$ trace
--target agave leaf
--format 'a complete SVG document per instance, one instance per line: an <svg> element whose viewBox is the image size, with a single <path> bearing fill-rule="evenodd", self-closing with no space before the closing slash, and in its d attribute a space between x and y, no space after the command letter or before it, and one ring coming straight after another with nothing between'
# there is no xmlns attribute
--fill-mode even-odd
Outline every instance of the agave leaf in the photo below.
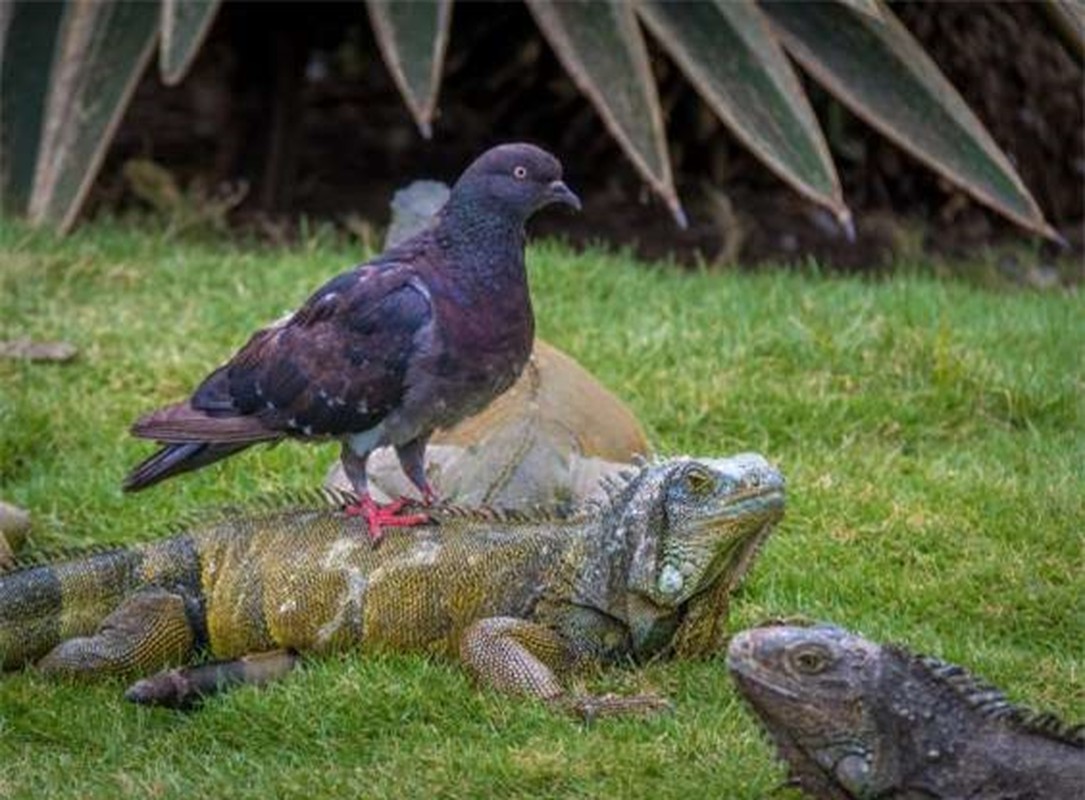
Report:
<svg viewBox="0 0 1085 800"><path fill-rule="evenodd" d="M887 8L883 8L881 21L838 3L762 3L761 8L771 18L786 48L794 55L803 67L853 112L903 148L980 201L1024 227L1053 239L1059 239L1005 156L967 105L917 42Z"/></svg>
<svg viewBox="0 0 1085 800"><path fill-rule="evenodd" d="M29 218L36 224L51 223L64 233L71 226L152 50L159 25L159 9L157 3L116 0L70 0L65 9L60 25L30 203Z"/></svg>
<svg viewBox="0 0 1085 800"><path fill-rule="evenodd" d="M168 85L175 85L183 79L201 46L222 0L162 0L161 17L161 39L159 57L159 70L163 82Z"/></svg>
<svg viewBox="0 0 1085 800"><path fill-rule="evenodd" d="M637 6L642 21L673 58L713 111L768 167L803 195L829 209L845 227L850 227L850 217L827 146L804 91L785 54L774 39L769 25L752 0L719 0L715 2L675 3L664 0L645 0Z"/></svg>
<svg viewBox="0 0 1085 800"><path fill-rule="evenodd" d="M878 0L837 0L837 2L844 4L859 12L867 14L876 19L881 19L882 14L882 10L878 3Z"/></svg>
<svg viewBox="0 0 1085 800"><path fill-rule="evenodd" d="M1085 0L1048 0L1045 6L1060 35L1073 49L1079 60L1085 57Z"/></svg>
<svg viewBox="0 0 1085 800"><path fill-rule="evenodd" d="M379 47L392 76L415 120L423 137L429 139L432 133L431 124L435 111L444 55L447 43L451 18L451 0L432 0L413 2L395 2L391 0L368 0L368 10Z"/></svg>
<svg viewBox="0 0 1085 800"><path fill-rule="evenodd" d="M632 5L624 2L527 0L527 4L544 35L569 74L599 112L608 128L645 179L664 200L680 226L685 227L686 221L675 190L668 156L660 106L643 39L638 28Z"/></svg>
<svg viewBox="0 0 1085 800"><path fill-rule="evenodd" d="M29 199L40 138L43 114L55 41L63 7L61 3L44 3L33 0L0 0L0 211L7 213L22 213Z"/></svg>

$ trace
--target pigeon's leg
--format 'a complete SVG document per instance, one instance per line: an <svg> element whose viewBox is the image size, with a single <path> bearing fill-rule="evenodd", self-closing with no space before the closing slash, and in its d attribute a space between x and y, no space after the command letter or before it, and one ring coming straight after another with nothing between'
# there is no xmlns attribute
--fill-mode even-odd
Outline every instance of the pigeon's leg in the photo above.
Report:
<svg viewBox="0 0 1085 800"><path fill-rule="evenodd" d="M366 474L366 465L368 454L359 455L353 450L348 441L343 443L341 455L344 471L358 497L358 502L347 507L344 511L349 516L360 516L366 521L368 536L374 544L383 537L383 527L405 527L429 523L429 518L423 514L399 514L408 501L403 498L382 506L373 500L368 490Z"/></svg>
<svg viewBox="0 0 1085 800"><path fill-rule="evenodd" d="M424 455L429 436L423 435L395 448L399 462L403 471L421 494L426 505L431 505L437 500L437 496L429 483L425 474L424 461Z"/></svg>

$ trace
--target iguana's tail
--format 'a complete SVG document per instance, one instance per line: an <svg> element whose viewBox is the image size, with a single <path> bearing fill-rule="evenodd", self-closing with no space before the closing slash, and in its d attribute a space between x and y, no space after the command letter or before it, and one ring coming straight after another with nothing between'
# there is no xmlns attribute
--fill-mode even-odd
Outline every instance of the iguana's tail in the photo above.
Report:
<svg viewBox="0 0 1085 800"><path fill-rule="evenodd" d="M191 538L181 536L137 547L85 552L78 556L35 565L18 565L13 569L0 572L0 670L14 669L37 661L64 640L93 634L105 618L131 593L148 584L168 584L186 585L195 580L198 588L198 559Z"/></svg>

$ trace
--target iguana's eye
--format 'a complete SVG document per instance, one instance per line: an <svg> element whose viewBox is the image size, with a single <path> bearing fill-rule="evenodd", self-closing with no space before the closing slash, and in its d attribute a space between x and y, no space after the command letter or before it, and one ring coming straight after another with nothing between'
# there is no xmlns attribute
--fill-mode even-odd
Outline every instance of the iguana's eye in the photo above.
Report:
<svg viewBox="0 0 1085 800"><path fill-rule="evenodd" d="M526 179L528 172L526 167L522 165L516 165L513 170L513 175L516 179L521 180Z"/></svg>
<svg viewBox="0 0 1085 800"><path fill-rule="evenodd" d="M830 659L828 655L822 648L808 647L799 650L792 654L791 659L792 664L797 671L805 674L814 675L824 671L830 665Z"/></svg>
<svg viewBox="0 0 1085 800"><path fill-rule="evenodd" d="M705 470L698 467L694 467L686 471L684 478L686 486L690 493L698 495L704 494L711 490L714 484L714 478Z"/></svg>

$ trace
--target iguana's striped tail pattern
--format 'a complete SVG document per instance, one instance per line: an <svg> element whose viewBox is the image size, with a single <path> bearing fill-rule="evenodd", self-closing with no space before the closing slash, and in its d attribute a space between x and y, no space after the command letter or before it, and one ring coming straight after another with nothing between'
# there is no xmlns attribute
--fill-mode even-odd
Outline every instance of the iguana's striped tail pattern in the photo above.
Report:
<svg viewBox="0 0 1085 800"><path fill-rule="evenodd" d="M158 585L199 587L198 560L193 542L187 537L181 536L135 548L100 551L69 559L0 572L0 670L13 669L39 661L64 641L93 634L104 620L124 600L142 587Z"/></svg>

